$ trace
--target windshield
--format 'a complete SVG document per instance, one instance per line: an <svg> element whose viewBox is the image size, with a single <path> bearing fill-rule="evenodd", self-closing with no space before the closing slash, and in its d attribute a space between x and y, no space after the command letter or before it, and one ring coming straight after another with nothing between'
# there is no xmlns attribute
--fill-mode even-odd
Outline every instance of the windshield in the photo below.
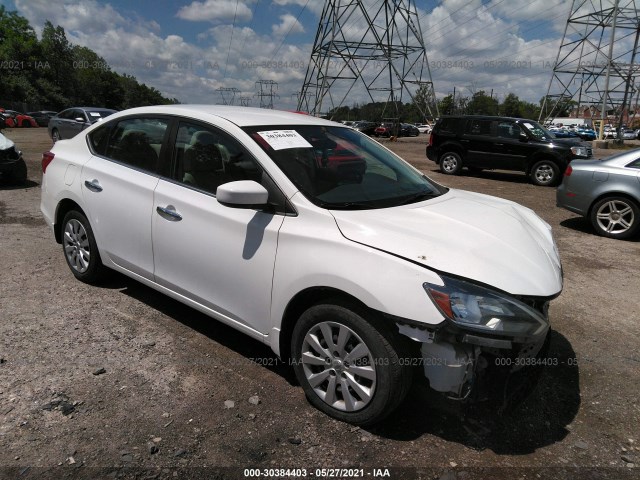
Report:
<svg viewBox="0 0 640 480"><path fill-rule="evenodd" d="M534 121L530 120L522 121L522 125L530 132L530 134L538 140L549 140L557 137L554 135L538 123Z"/></svg>
<svg viewBox="0 0 640 480"><path fill-rule="evenodd" d="M286 125L280 126L245 127L246 131L309 200L321 207L331 209L369 209L389 207L412 203L444 194L448 189L434 183L373 140L357 131L349 128L306 125Z"/></svg>

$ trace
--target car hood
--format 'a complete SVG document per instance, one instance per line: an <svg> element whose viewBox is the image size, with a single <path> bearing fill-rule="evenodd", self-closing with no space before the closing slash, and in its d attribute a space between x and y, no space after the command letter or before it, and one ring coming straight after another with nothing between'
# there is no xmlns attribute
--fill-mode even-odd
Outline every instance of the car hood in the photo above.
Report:
<svg viewBox="0 0 640 480"><path fill-rule="evenodd" d="M554 138L552 139L552 143L565 145L570 146L580 146L584 144L584 142L581 138L577 137L569 137L567 138Z"/></svg>
<svg viewBox="0 0 640 480"><path fill-rule="evenodd" d="M489 285L514 295L539 296L557 295L562 289L562 271L559 256L549 226L531 210L513 202L489 196L452 189L446 194L431 200L399 207L371 210L345 211L331 210L341 232L347 239L393 254L443 273L448 273Z"/></svg>

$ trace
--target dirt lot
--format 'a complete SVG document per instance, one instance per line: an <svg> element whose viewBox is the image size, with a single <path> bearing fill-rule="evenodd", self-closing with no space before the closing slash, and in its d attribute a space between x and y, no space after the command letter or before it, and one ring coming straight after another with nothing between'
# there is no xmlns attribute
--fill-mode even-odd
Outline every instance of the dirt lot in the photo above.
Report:
<svg viewBox="0 0 640 480"><path fill-rule="evenodd" d="M640 404L638 400L640 373L640 240L616 241L595 236L587 222L555 206L555 189L531 186L521 174L487 172L478 176L444 177L424 158L425 137L402 140L390 146L438 181L450 186L512 199L532 208L553 226L563 261L566 289L550 308L553 333L550 357L557 358L557 365L547 367L536 391L516 412L497 414L497 408L464 410L416 387L398 412L375 429L364 430L329 419L308 405L288 366L280 364L267 347L118 274L98 288L75 281L40 213L40 154L51 146L45 128L4 131L23 151L30 171L28 188L0 187L0 479L81 478L251 478L245 468L277 469L306 468L278 478L313 478L337 473L319 468L357 468L350 476L340 472L335 478L371 477L388 469L392 479L556 478L640 478ZM266 471L259 478L277 478L278 472Z"/></svg>

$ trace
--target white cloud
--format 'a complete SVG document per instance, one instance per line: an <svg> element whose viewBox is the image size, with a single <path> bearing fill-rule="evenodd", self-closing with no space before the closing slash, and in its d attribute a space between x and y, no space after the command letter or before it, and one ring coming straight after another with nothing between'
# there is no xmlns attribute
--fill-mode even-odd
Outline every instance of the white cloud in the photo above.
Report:
<svg viewBox="0 0 640 480"><path fill-rule="evenodd" d="M288 34L303 33L305 32L305 30L301 23L292 15L286 14L280 16L281 24L272 25L272 33L277 36L284 36Z"/></svg>
<svg viewBox="0 0 640 480"><path fill-rule="evenodd" d="M238 21L249 21L252 17L252 11L245 2L241 2L237 0L205 0L204 2L198 1L193 1L190 5L182 7L178 10L176 16L184 20L195 21L233 21L234 17Z"/></svg>

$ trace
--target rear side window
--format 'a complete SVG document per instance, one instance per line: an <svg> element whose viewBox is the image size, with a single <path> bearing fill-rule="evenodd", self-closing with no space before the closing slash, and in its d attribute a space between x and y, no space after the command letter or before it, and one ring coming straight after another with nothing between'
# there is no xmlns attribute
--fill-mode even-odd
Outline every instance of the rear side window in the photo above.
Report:
<svg viewBox="0 0 640 480"><path fill-rule="evenodd" d="M157 172L161 148L168 128L168 120L160 118L127 118L116 123L101 127L90 134L89 139L90 145L97 154L138 169L153 173Z"/></svg>
<svg viewBox="0 0 640 480"><path fill-rule="evenodd" d="M439 127L440 132L455 133L457 128L458 122L459 119L455 118L444 118L440 120Z"/></svg>
<svg viewBox="0 0 640 480"><path fill-rule="evenodd" d="M471 135L482 135L487 136L491 135L491 120L482 120L472 119L468 121L465 133Z"/></svg>

